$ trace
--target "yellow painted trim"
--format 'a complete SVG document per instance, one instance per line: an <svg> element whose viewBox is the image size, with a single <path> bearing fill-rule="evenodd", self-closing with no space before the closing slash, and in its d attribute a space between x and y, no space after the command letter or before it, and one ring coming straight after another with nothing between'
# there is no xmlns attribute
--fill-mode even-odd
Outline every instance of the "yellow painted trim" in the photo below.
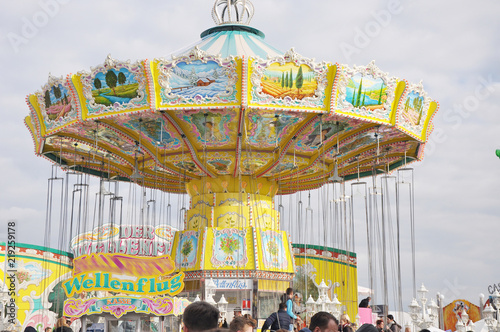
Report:
<svg viewBox="0 0 500 332"><path fill-rule="evenodd" d="M425 142L427 135L429 129L432 129L432 126L430 126L431 122L431 120L438 109L438 104L434 101L432 101L427 112L427 116L425 121L423 130L422 131L421 140Z"/></svg>
<svg viewBox="0 0 500 332"><path fill-rule="evenodd" d="M394 92L395 94L392 106L392 109L390 117L390 123L393 125L397 124L396 123L397 113L399 109L398 107L400 104L403 93L404 94L406 87L406 82L404 81L399 81L396 87Z"/></svg>

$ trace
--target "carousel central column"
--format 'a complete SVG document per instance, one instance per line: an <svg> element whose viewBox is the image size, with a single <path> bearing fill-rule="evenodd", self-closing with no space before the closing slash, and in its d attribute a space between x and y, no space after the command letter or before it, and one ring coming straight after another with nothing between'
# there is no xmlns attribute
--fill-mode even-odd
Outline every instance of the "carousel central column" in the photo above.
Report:
<svg viewBox="0 0 500 332"><path fill-rule="evenodd" d="M257 180L248 176L237 178L226 176L215 179L194 180L188 183L186 187L191 199L190 209L187 211L184 228L186 230L199 230L206 227L227 228L241 228L252 227L264 229L280 230L278 211L274 209L273 198L278 189L276 182L266 179Z"/></svg>
<svg viewBox="0 0 500 332"><path fill-rule="evenodd" d="M186 188L191 198L190 208L186 213L184 229L177 233L173 252L178 270L185 273L186 292L191 292L190 297L200 296L211 302L218 302L223 296L229 301L228 314L228 321L234 309L257 316L257 303L272 292L280 295L289 287L294 275L295 265L287 232L280 230L279 213L274 207L273 197L279 191L276 182L265 178L257 179L247 176L237 177L224 176L214 179L206 179L194 180L187 184ZM216 288L214 297L207 290L207 285Z"/></svg>

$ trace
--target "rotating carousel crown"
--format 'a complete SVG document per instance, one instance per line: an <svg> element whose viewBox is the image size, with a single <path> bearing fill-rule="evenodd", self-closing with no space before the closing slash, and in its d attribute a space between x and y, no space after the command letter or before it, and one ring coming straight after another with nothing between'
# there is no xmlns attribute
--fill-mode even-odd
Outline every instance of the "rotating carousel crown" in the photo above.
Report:
<svg viewBox="0 0 500 332"><path fill-rule="evenodd" d="M437 103L428 97L421 84L413 84L384 73L373 62L365 66L350 66L319 61L301 56L292 49L284 53L266 43L262 32L246 25L254 13L250 1L225 1L217 0L212 11L217 26L205 31L196 46L166 58L133 62L116 60L108 56L103 64L65 77L51 77L41 90L26 97L31 113L25 120L34 140L36 153L64 167L110 179L136 182L141 185L175 193L189 193L192 199L191 209L187 213L185 230L198 230L207 227L253 227L264 230L280 230L272 199L275 194L286 194L317 188L331 181L346 180L390 171L422 158L425 144L432 129L431 121L438 107Z"/></svg>

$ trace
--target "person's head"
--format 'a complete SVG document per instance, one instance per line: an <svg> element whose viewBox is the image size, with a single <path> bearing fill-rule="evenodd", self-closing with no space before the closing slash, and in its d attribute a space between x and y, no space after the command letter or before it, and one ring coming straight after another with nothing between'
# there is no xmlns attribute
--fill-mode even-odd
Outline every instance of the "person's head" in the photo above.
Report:
<svg viewBox="0 0 500 332"><path fill-rule="evenodd" d="M340 316L340 323L343 324L349 324L350 322L350 316L349 318L348 314L345 313Z"/></svg>
<svg viewBox="0 0 500 332"><path fill-rule="evenodd" d="M69 324L67 324L67 319L64 317L62 317L57 320L55 325L54 328L57 328L65 326L69 326Z"/></svg>
<svg viewBox="0 0 500 332"><path fill-rule="evenodd" d="M35 328L31 326L27 326L24 330L24 332L36 332L36 329Z"/></svg>
<svg viewBox="0 0 500 332"><path fill-rule="evenodd" d="M217 308L207 302L203 301L199 301L192 303L185 308L182 319L184 332L198 332L213 329L218 327L219 311Z"/></svg>
<svg viewBox="0 0 500 332"><path fill-rule="evenodd" d="M377 328L373 325L368 323L366 323L359 327L356 332L378 332Z"/></svg>
<svg viewBox="0 0 500 332"><path fill-rule="evenodd" d="M229 326L229 330L232 332L252 332L253 330L253 326L251 322L246 318L241 316L237 316L232 320Z"/></svg>
<svg viewBox="0 0 500 332"><path fill-rule="evenodd" d="M46 327L44 331L45 332L51 332L52 331L52 327Z"/></svg>
<svg viewBox="0 0 500 332"><path fill-rule="evenodd" d="M257 321L255 319L254 320L250 314L246 314L242 316L247 319L247 324L251 325L253 329L257 327Z"/></svg>
<svg viewBox="0 0 500 332"><path fill-rule="evenodd" d="M387 318L389 322L393 322L394 320L394 316L390 314L386 316L388 317Z"/></svg>
<svg viewBox="0 0 500 332"><path fill-rule="evenodd" d="M382 319L378 319L376 322L377 329L378 328L384 328L384 323Z"/></svg>
<svg viewBox="0 0 500 332"><path fill-rule="evenodd" d="M420 330L420 332L429 332L431 331L427 329L424 329Z"/></svg>
<svg viewBox="0 0 500 332"><path fill-rule="evenodd" d="M338 332L338 326L339 322L331 313L325 312L320 311L314 315L311 319L309 329L313 332Z"/></svg>
<svg viewBox="0 0 500 332"><path fill-rule="evenodd" d="M279 310L287 310L287 306L286 303L283 302L279 304Z"/></svg>
<svg viewBox="0 0 500 332"><path fill-rule="evenodd" d="M293 293L293 288L287 288L286 293L289 298L293 298L294 292Z"/></svg>
<svg viewBox="0 0 500 332"><path fill-rule="evenodd" d="M233 313L234 317L241 317L242 315L242 309L239 307L235 307Z"/></svg>

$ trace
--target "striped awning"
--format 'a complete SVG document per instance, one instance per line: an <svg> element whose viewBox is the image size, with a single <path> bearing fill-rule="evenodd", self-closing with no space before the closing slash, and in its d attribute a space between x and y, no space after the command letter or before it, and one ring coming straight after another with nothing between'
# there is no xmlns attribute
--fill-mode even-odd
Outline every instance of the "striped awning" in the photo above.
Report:
<svg viewBox="0 0 500 332"><path fill-rule="evenodd" d="M200 49L210 54L215 55L219 54L223 57L231 56L259 57L266 60L269 57L281 56L285 53L278 50L264 41L265 35L260 31L252 27L241 25L222 25L207 30L201 34L201 40L171 55L177 57L181 55L186 54L196 46Z"/></svg>

